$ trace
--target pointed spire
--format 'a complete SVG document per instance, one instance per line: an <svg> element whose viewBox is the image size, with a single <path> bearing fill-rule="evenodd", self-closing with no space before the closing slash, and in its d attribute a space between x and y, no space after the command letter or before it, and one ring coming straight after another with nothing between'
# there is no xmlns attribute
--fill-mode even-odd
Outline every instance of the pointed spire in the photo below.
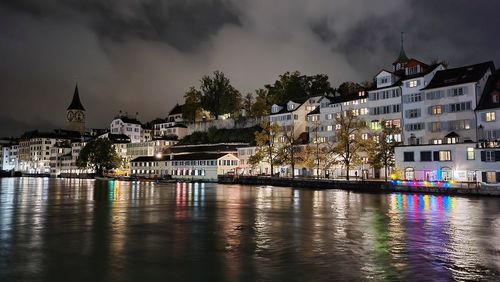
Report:
<svg viewBox="0 0 500 282"><path fill-rule="evenodd" d="M85 111L85 109L82 104L79 97L78 85L76 83L75 88L75 89L72 101L67 110L80 110Z"/></svg>
<svg viewBox="0 0 500 282"><path fill-rule="evenodd" d="M396 61L397 62L407 62L409 59L406 54L404 48L404 32L401 32L401 47L399 55Z"/></svg>

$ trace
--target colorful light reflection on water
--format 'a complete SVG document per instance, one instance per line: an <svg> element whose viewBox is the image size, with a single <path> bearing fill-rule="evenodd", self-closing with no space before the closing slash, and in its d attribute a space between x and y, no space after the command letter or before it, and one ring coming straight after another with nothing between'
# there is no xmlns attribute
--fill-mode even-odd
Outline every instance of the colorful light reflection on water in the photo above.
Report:
<svg viewBox="0 0 500 282"><path fill-rule="evenodd" d="M0 179L0 281L21 280L70 281L138 281L293 281L372 280L497 280L500 268L500 207L496 198L463 198L451 196L407 194L365 194L334 190L318 191L287 188L184 183L168 184L42 179Z"/></svg>

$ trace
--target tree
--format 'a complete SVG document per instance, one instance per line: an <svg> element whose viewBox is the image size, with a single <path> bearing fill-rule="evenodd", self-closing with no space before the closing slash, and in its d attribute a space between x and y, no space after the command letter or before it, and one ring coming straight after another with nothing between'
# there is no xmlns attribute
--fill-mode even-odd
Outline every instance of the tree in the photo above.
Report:
<svg viewBox="0 0 500 282"><path fill-rule="evenodd" d="M120 166L121 161L118 155L113 147L113 143L109 139L105 138L98 138L86 144L84 148L81 150L77 160L77 166L81 168L93 168L97 175L102 175L104 171L116 168Z"/></svg>
<svg viewBox="0 0 500 282"><path fill-rule="evenodd" d="M254 99L252 94L251 93L247 93L243 99L242 103L242 107L245 111L247 116L252 116L252 110L254 103Z"/></svg>
<svg viewBox="0 0 500 282"><path fill-rule="evenodd" d="M280 128L280 137L282 137L283 141L278 148L276 162L282 165L290 165L292 178L293 180L295 177L295 168L296 164L302 161L301 156L302 156L300 146L301 142L299 136L295 136L295 129L294 122L290 123L292 124Z"/></svg>
<svg viewBox="0 0 500 282"><path fill-rule="evenodd" d="M201 91L198 90L194 87L190 87L184 96L185 100L185 103L182 109L183 111L183 116L186 120L194 122L201 113L202 109L201 105L202 95Z"/></svg>
<svg viewBox="0 0 500 282"><path fill-rule="evenodd" d="M333 164L340 164L344 166L347 172L346 179L349 180L349 171L352 166L361 163L360 152L369 145L368 141L362 139L362 134L366 127L365 122L357 117L351 111L347 111L342 114L340 112L336 117L336 122L335 141L328 144L327 153L328 151L330 162Z"/></svg>
<svg viewBox="0 0 500 282"><path fill-rule="evenodd" d="M271 176L273 176L274 166L277 162L277 158L278 148L277 140L280 128L276 123L270 123L267 121L265 121L261 123L262 130L255 132L256 154L249 159L250 163L254 165L262 161L264 161L270 164Z"/></svg>
<svg viewBox="0 0 500 282"><path fill-rule="evenodd" d="M317 178L321 177L320 176L319 172L322 167L326 161L325 150L325 138L319 135L320 125L318 121L314 121L310 129L310 141L307 145L303 153L304 155L302 159L306 167L311 169L316 167L317 173Z"/></svg>
<svg viewBox="0 0 500 282"><path fill-rule="evenodd" d="M255 90L255 101L252 106L251 111L251 115L256 117L269 115L268 114L270 113L270 109L272 105L268 95L268 91L264 89L259 89Z"/></svg>
<svg viewBox="0 0 500 282"><path fill-rule="evenodd" d="M363 88L360 84L350 81L348 81L341 84L340 84L337 90L340 96L345 96L354 93L358 92L359 90Z"/></svg>
<svg viewBox="0 0 500 282"><path fill-rule="evenodd" d="M241 98L241 94L230 84L230 80L220 71L214 71L213 77L207 76L203 76L201 80L201 88L202 96L201 100L204 109L208 110L218 119L220 115L228 113L235 113L240 110Z"/></svg>
<svg viewBox="0 0 500 282"><path fill-rule="evenodd" d="M389 180L388 179L388 169L395 166L395 147L400 144L395 137L401 133L401 130L393 124L383 120L380 123L380 129L373 132L374 141L369 151L369 162L372 167L380 169L380 168L384 167L385 177L385 181Z"/></svg>
<svg viewBox="0 0 500 282"><path fill-rule="evenodd" d="M333 90L328 80L328 75L320 74L312 76L302 75L299 71L293 72L286 72L282 75L280 75L278 80L276 80L274 84L265 86L271 99L272 104L276 103L279 104L285 103L290 100L299 99L306 97L320 96L332 93Z"/></svg>

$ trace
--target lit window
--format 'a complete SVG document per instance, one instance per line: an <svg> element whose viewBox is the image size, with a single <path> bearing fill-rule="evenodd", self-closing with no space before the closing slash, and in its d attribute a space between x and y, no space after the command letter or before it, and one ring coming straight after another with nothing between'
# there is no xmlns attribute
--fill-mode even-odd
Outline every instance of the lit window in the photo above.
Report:
<svg viewBox="0 0 500 282"><path fill-rule="evenodd" d="M496 176L496 172L494 171L488 171L490 172L486 172L486 182L489 183L496 183L497 181Z"/></svg>
<svg viewBox="0 0 500 282"><path fill-rule="evenodd" d="M495 112L487 112L485 115L485 121L489 122L497 120L496 119L496 117Z"/></svg>
<svg viewBox="0 0 500 282"><path fill-rule="evenodd" d="M377 130L381 129L381 126L379 121L377 120L373 120L375 121L371 121L371 126L370 126L372 130Z"/></svg>
<svg viewBox="0 0 500 282"><path fill-rule="evenodd" d="M368 138L368 134L367 133L363 133L361 137L362 137L362 140L367 140Z"/></svg>
<svg viewBox="0 0 500 282"><path fill-rule="evenodd" d="M445 151L439 151L439 161L451 161L451 151L447 150L443 150Z"/></svg>
<svg viewBox="0 0 500 282"><path fill-rule="evenodd" d="M441 105L435 105L437 106L433 106L431 110L431 113L434 115L438 115L442 114L442 109Z"/></svg>
<svg viewBox="0 0 500 282"><path fill-rule="evenodd" d="M412 80L410 81L409 82L409 86L410 88L417 87L418 85L418 80Z"/></svg>
<svg viewBox="0 0 500 282"><path fill-rule="evenodd" d="M474 160L475 158L475 152L473 147L469 147L468 149L467 147L467 160Z"/></svg>

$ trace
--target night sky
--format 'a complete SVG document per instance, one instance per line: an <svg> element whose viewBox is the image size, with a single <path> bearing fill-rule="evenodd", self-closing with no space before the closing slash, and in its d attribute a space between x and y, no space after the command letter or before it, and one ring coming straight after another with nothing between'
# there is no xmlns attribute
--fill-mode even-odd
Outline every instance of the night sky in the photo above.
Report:
<svg viewBox="0 0 500 282"><path fill-rule="evenodd" d="M182 102L184 93L190 86L199 86L200 77L215 70L222 70L243 94L274 81L282 72L298 70L306 74L327 73L334 87L346 80L359 82L369 80L382 68L390 68L399 51L401 30L405 32L405 48L408 56L427 62L433 59L447 60L452 67L492 60L500 67L500 1L445 0L433 1L411 0L334 1L220 0L42 0L1 0L0 5L0 83L1 89L0 136L18 135L27 130L60 128L64 126L66 109L72 98L75 82L78 82L82 102L87 110L87 126L94 128L109 127L109 122L120 109L132 113L139 112L139 119L144 122L157 117L164 117L176 102Z"/></svg>

